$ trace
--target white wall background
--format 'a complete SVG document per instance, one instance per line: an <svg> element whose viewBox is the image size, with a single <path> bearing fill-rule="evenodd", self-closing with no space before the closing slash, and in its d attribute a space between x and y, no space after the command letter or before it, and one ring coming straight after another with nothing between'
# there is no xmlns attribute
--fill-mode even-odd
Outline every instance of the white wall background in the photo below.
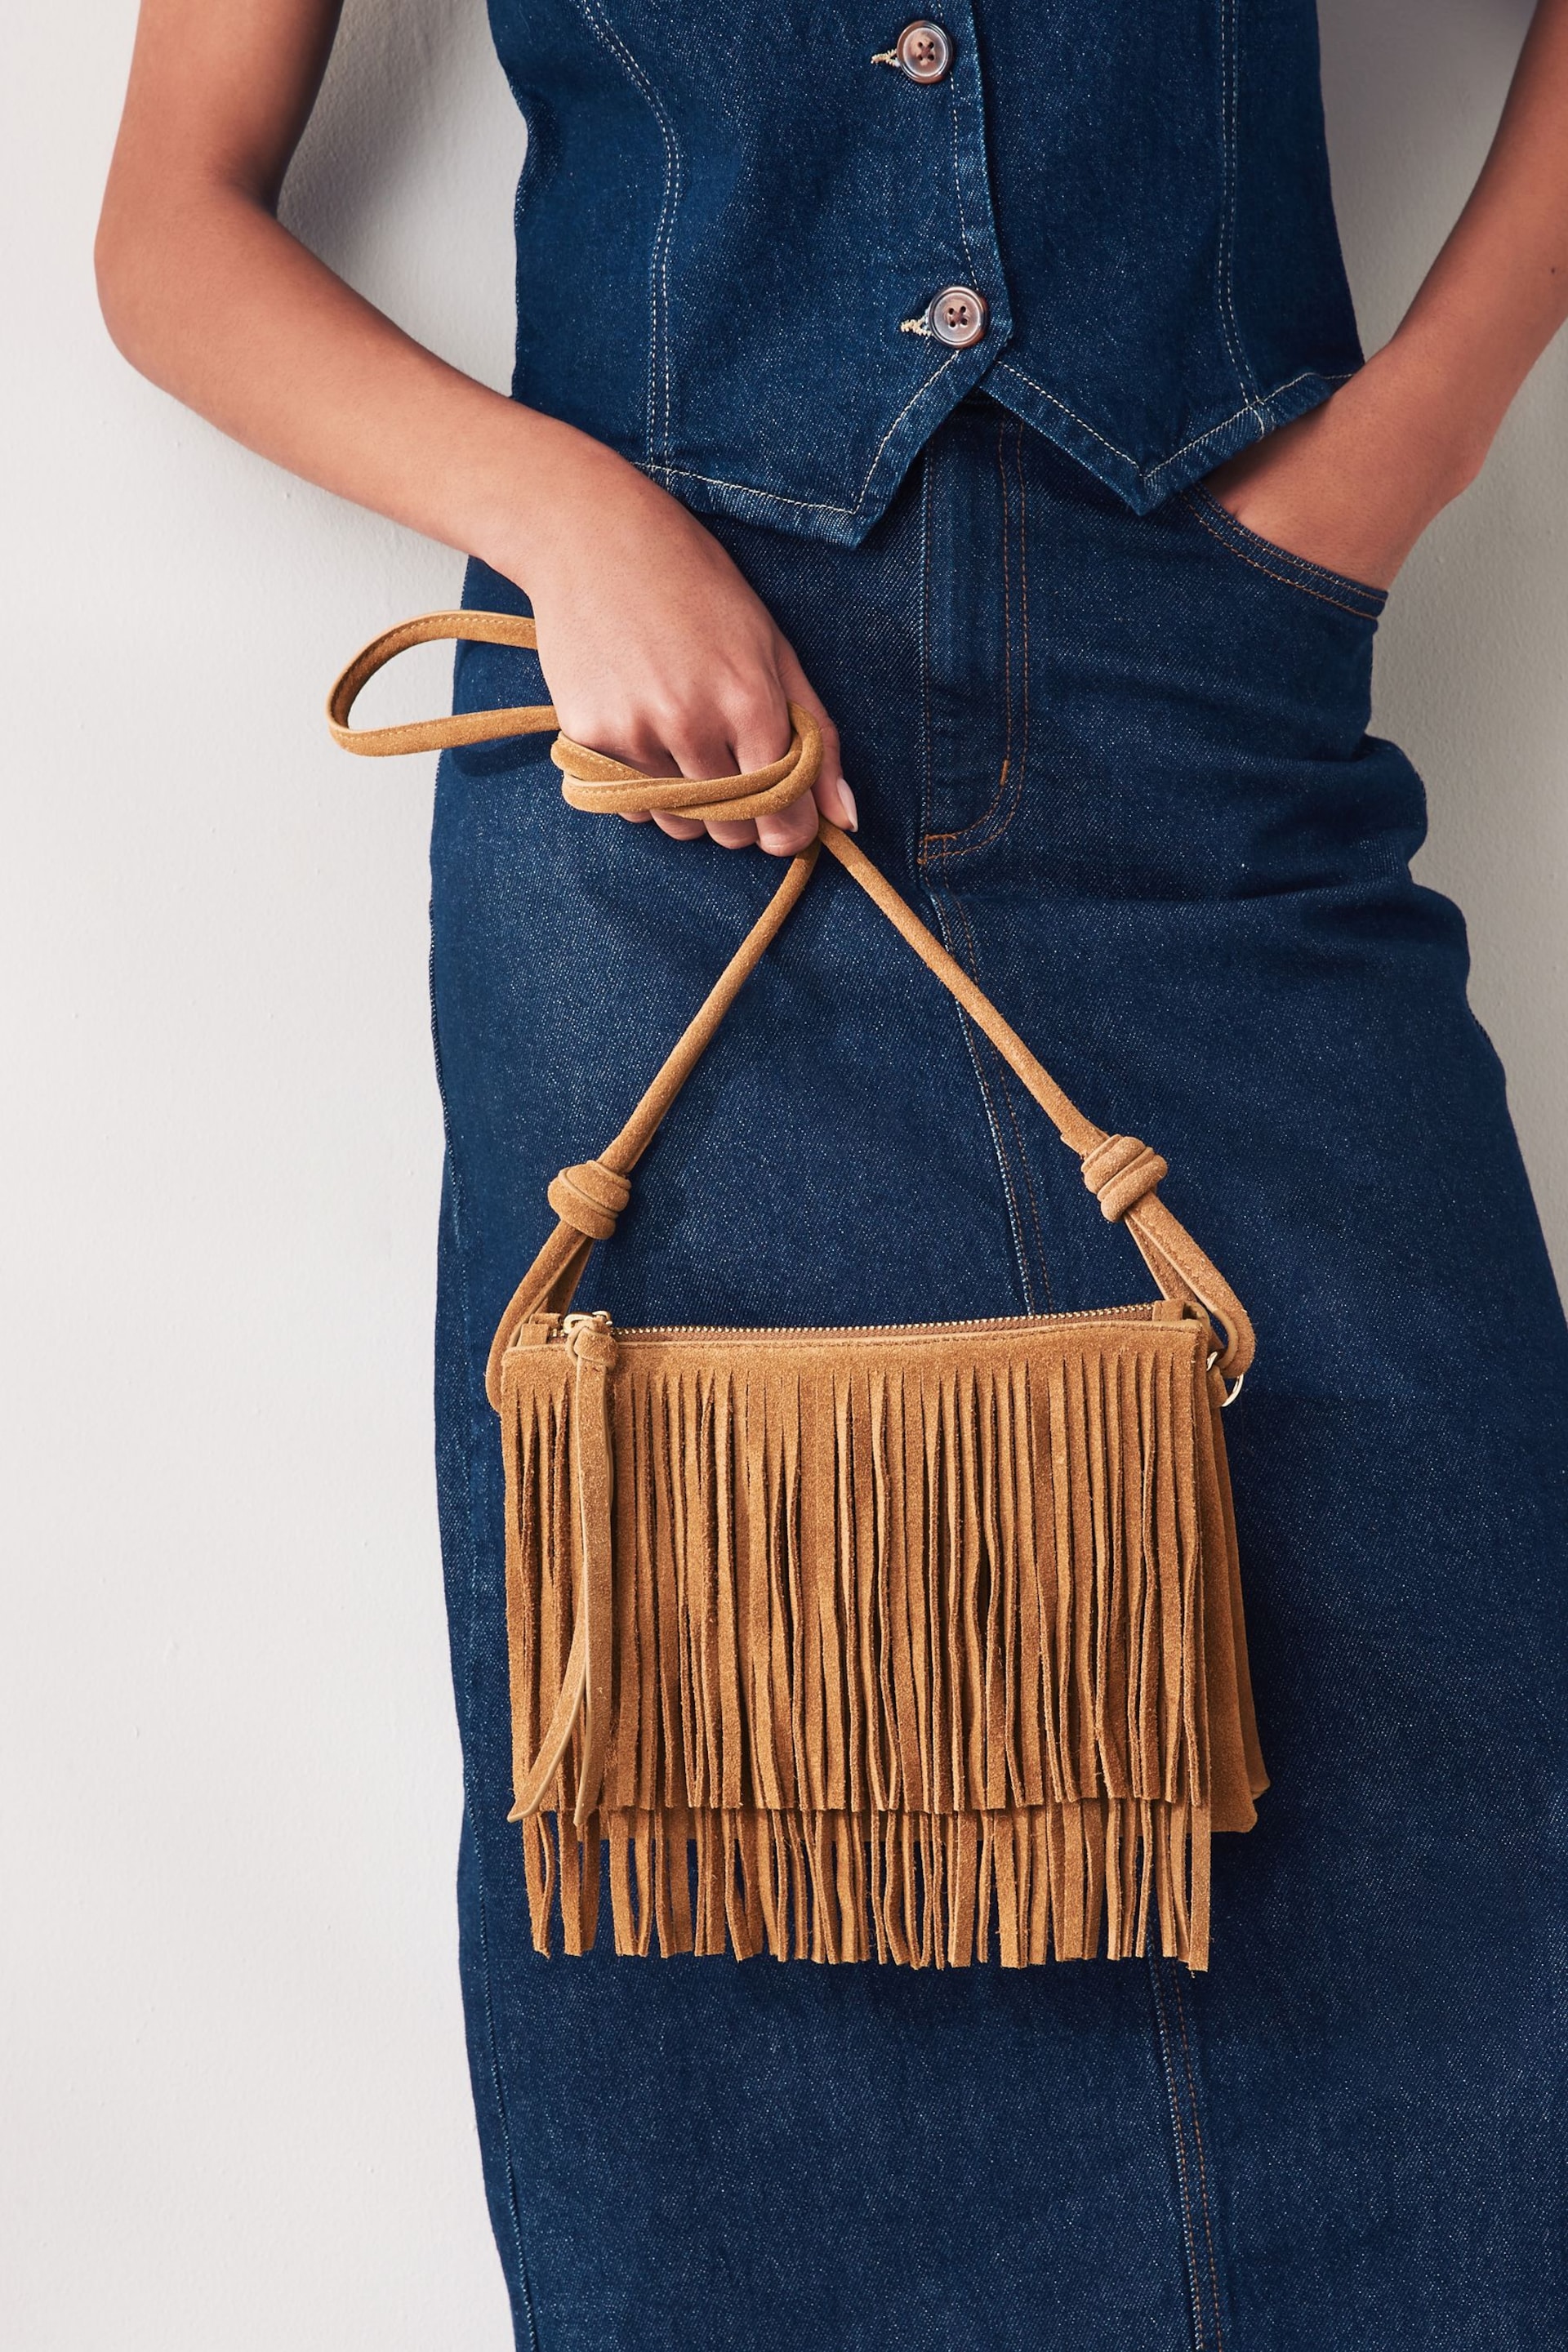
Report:
<svg viewBox="0 0 1568 2352"><path fill-rule="evenodd" d="M457 559L273 473L133 378L109 348L94 310L89 248L132 31L132 0L80 0L73 10L9 9L0 111L1 704L5 748L0 1233L6 1341L0 1428L5 1555L0 1670L0 2340L17 2352L494 2352L510 2338L483 2210L457 2000L451 1877L458 1801L429 1464L427 1360L439 1140L424 1000L427 775L343 761L319 719L326 676L374 627L454 594ZM1568 1264L1568 1116L1562 1089L1568 894L1568 349L1555 351L1526 391L1481 485L1436 527L1399 584L1383 635L1378 724L1407 744L1429 780L1434 832L1422 870L1471 915L1477 1007L1510 1064L1516 1116L1561 1265ZM362 289L447 355L499 385L508 366L510 201L521 138L475 0L350 0L344 39L289 192L294 224ZM1327 89L1347 248L1369 341L1392 326L1479 164L1528 11L1527 0L1324 0Z"/></svg>

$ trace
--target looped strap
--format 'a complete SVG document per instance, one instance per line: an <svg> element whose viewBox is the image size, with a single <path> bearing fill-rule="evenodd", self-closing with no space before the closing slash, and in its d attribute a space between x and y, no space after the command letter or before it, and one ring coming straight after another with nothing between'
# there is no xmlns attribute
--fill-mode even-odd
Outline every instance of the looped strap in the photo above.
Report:
<svg viewBox="0 0 1568 2352"><path fill-rule="evenodd" d="M557 724L554 708L547 704L493 710L449 714L439 719L374 729L355 729L349 724L354 702L369 680L401 651L421 643L457 640L492 644L520 649L536 648L536 625L530 616L460 611L428 614L405 622L375 637L345 667L330 691L327 707L329 730L341 748L362 755L379 756L464 747L510 736L548 730Z"/></svg>
<svg viewBox="0 0 1568 2352"><path fill-rule="evenodd" d="M561 1170L547 1189L548 1202L563 1223L594 1240L607 1240L615 1234L618 1216L625 1210L631 1195L629 1181L595 1159Z"/></svg>
<svg viewBox="0 0 1568 2352"><path fill-rule="evenodd" d="M774 813L793 803L815 785L821 765L821 735L816 718L800 705L788 705L793 731L790 747L779 760L747 775L705 780L673 778L651 780L645 772L559 735L549 756L563 773L563 794L570 806L589 813L646 814L653 808L699 820L740 821Z"/></svg>
<svg viewBox="0 0 1568 2352"><path fill-rule="evenodd" d="M599 1157L561 1171L548 1190L559 1221L514 1294L494 1336L487 1370L487 1393L499 1409L501 1358L521 1323L566 1311L595 1242L609 1237L630 1193L626 1181L724 1015L806 887L821 847L850 875L998 1051L1081 1161L1085 1182L1108 1219L1121 1223L1139 1248L1163 1295L1199 1311L1219 1327L1213 1368L1237 1383L1254 1356L1255 1338L1247 1312L1221 1274L1156 1193L1168 1164L1140 1139L1105 1132L1078 1108L975 982L857 845L824 818L816 842L791 861L773 893L620 1131ZM632 816L669 810L713 821L752 817L789 804L814 784L820 766L820 734L811 713L791 704L794 738L783 759L750 774L707 780L653 777L562 736L552 748L568 803L575 808ZM476 743L553 728L556 715L549 705L463 714L414 725L363 731L348 725L353 701L368 679L403 646L438 638L466 638L526 648L537 644L532 619L467 611L427 615L384 634L353 660L331 690L329 720L336 740L348 751L375 754Z"/></svg>
<svg viewBox="0 0 1568 2352"><path fill-rule="evenodd" d="M1084 1183L1097 1198L1106 1220L1118 1222L1152 1192L1169 1172L1167 1160L1139 1139L1123 1135L1111 1135L1084 1156L1081 1163Z"/></svg>
<svg viewBox="0 0 1568 2352"><path fill-rule="evenodd" d="M820 771L822 748L819 724L812 713L792 701L788 706L793 738L780 759L742 777L658 779L653 800L647 772L560 733L549 755L563 773L563 796L578 811L640 815L653 808L701 820L738 821L776 813L813 789ZM345 667L329 691L328 727L341 748L362 755L379 756L461 748L511 736L549 731L559 723L552 704L450 714L436 719L367 729L350 724L354 703L367 683L398 654L416 645L445 640L473 641L528 651L537 649L536 624L531 616L461 611L435 613L404 622L374 637Z"/></svg>

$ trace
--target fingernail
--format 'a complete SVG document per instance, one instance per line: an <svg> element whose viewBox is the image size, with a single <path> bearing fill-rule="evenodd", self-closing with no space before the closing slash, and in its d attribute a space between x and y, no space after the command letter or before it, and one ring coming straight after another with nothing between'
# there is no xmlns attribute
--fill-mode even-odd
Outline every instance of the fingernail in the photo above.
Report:
<svg viewBox="0 0 1568 2352"><path fill-rule="evenodd" d="M839 792L848 810L847 831L858 832L858 809L854 794L845 780L839 778Z"/></svg>

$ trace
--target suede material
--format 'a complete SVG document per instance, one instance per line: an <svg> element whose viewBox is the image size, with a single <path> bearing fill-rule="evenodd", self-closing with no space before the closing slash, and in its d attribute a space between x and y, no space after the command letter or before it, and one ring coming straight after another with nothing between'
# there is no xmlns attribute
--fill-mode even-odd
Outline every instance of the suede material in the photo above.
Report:
<svg viewBox="0 0 1568 2352"><path fill-rule="evenodd" d="M956 1966L987 1955L994 1918L1003 1964L1145 1954L1152 1915L1165 1955L1207 1967L1210 1833L1251 1828L1266 1781L1251 1698L1220 1410L1254 1356L1252 1326L1226 1281L1156 1195L1168 1163L1146 1144L1089 1120L869 858L823 819L617 1134L596 1159L560 1171L548 1191L558 1222L511 1297L491 1345L486 1389L502 1421L515 1781L535 1947L548 1954L556 1907L569 1954L594 1945L601 1837L609 1841L617 1953L691 1951ZM953 1328L616 1334L606 1315L567 1314L595 1243L613 1236L637 1163L827 848L984 1033L1056 1125L1108 1221L1126 1223L1164 1296L1161 1306ZM590 813L754 817L809 792L821 766L816 721L792 704L793 743L768 769L722 780L657 779L559 734L551 751L569 804ZM380 757L549 730L554 710L532 705L365 731L350 725L357 693L400 650L436 638L534 647L531 618L467 612L426 614L383 633L350 662L329 694L328 722L342 748ZM918 1769L892 1762L913 1711L937 1739ZM788 1752L769 1764L773 1706L790 1727ZM889 1660L904 1636L902 1721ZM715 1776L691 1727L692 1691L708 1748L723 1759ZM664 1703L637 1705L639 1658ZM684 1898L695 1858L695 1917Z"/></svg>
<svg viewBox="0 0 1568 2352"><path fill-rule="evenodd" d="M569 1952L595 1940L571 1890L597 1883L599 1839L611 1848L616 1952L678 1951L717 1952L958 1966L987 1956L994 1927L1003 1966L1098 1954L1142 1955L1153 1927L1167 1956L1207 1965L1209 1834L1251 1827L1262 1787L1207 1323L1176 1303L979 1325L804 1331L614 1331L605 1315L529 1318L508 1345L500 1370L514 1769L536 1948L549 1952L557 1900ZM696 1868L696 1928L679 1905L690 1843Z"/></svg>

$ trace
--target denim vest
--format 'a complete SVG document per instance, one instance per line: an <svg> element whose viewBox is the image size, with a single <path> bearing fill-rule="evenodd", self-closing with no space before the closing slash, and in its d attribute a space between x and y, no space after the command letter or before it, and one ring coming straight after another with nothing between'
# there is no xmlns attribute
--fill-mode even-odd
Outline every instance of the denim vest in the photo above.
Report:
<svg viewBox="0 0 1568 2352"><path fill-rule="evenodd" d="M489 0L492 29L530 135L517 207L519 328L514 394L605 440L692 506L848 545L864 538L926 438L978 383L1142 511L1329 394L1361 361L1332 213L1321 113L1314 0L940 0L940 18L910 24L880 0Z"/></svg>

